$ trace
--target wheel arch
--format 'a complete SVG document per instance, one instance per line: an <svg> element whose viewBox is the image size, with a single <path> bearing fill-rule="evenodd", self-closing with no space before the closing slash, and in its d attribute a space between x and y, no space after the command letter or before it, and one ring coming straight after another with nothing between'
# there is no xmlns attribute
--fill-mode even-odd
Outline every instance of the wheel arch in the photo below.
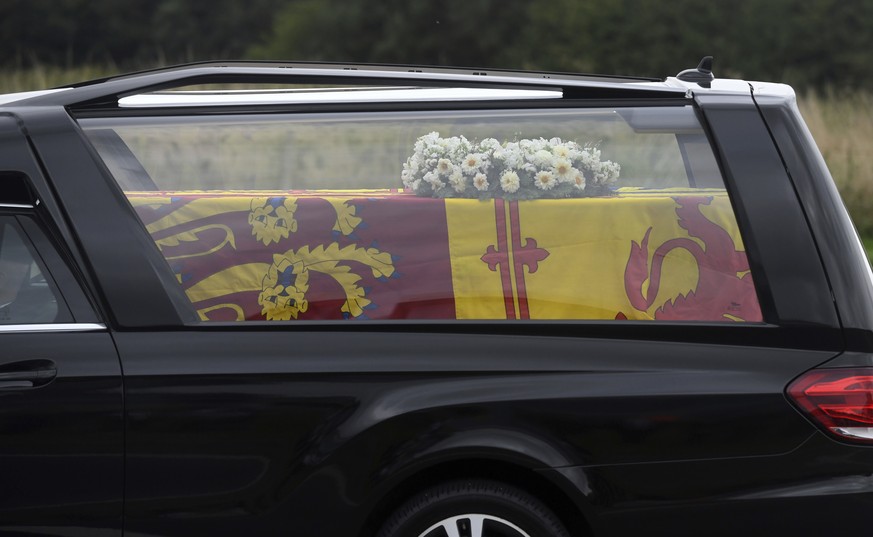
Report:
<svg viewBox="0 0 873 537"><path fill-rule="evenodd" d="M533 468L517 462L485 457L467 457L436 462L407 474L394 483L372 504L359 537L373 537L387 518L410 497L424 490L445 482L462 479L484 479L496 481L517 487L536 497L548 506L558 517L572 535L585 536L591 535L591 530L585 513L586 509L581 499L574 500L568 492L571 483L559 483L555 481L556 474L545 474Z"/></svg>

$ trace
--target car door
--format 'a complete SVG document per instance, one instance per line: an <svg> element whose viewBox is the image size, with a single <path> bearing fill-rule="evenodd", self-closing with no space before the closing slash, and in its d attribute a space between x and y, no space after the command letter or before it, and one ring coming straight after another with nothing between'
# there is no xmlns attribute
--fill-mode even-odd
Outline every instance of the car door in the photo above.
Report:
<svg viewBox="0 0 873 537"><path fill-rule="evenodd" d="M121 374L117 354L109 332L96 313L70 267L65 248L56 241L48 210L33 181L43 179L15 122L0 117L0 535L56 536L71 535L120 536L121 532L123 477L123 436Z"/></svg>

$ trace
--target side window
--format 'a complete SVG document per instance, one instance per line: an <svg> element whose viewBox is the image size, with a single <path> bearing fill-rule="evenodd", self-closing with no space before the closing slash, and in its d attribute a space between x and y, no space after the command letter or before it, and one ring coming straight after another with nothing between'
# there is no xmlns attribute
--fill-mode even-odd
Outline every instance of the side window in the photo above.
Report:
<svg viewBox="0 0 873 537"><path fill-rule="evenodd" d="M12 217L0 217L0 324L35 324L65 322L71 322L71 316L59 299L55 286L46 275L45 270L27 237Z"/></svg>
<svg viewBox="0 0 873 537"><path fill-rule="evenodd" d="M749 265L732 206L707 138L692 106L653 107L270 115L150 116L81 119L81 123L203 321L417 319L539 319L761 322L762 318Z"/></svg>

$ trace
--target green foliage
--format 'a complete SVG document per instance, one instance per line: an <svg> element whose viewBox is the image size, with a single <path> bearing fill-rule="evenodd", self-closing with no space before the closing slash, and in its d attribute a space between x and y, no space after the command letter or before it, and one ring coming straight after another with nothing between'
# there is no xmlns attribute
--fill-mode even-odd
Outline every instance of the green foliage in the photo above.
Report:
<svg viewBox="0 0 873 537"><path fill-rule="evenodd" d="M105 64L119 66L123 70L146 64L247 57L268 59L446 65L587 72L664 77L694 65L702 55L714 55L716 75L787 82L801 88L823 88L829 85L868 87L873 83L873 0L669 0L530 0L523 2L500 0L269 0L213 0L206 2L175 0L6 0L0 3L0 31L5 45L0 52L0 66Z"/></svg>
<svg viewBox="0 0 873 537"><path fill-rule="evenodd" d="M252 54L265 57L333 61L349 61L383 63L408 63L438 65L509 67L517 65L513 56L520 34L516 24L525 17L526 3L495 0L439 0L419 2L404 0L383 0L377 3L360 0L299 0L286 6L277 16L272 37L265 46L255 48Z"/></svg>
<svg viewBox="0 0 873 537"><path fill-rule="evenodd" d="M5 46L0 50L0 65L9 66L107 64L129 69L145 64L182 62L221 57L242 57L245 51L269 33L272 23L271 15L285 2L281 0L212 0L208 2L193 2L182 0L3 0L0 4L0 32Z"/></svg>
<svg viewBox="0 0 873 537"><path fill-rule="evenodd" d="M508 2L497 0L434 0L426 2L347 0L297 0L286 5L276 17L272 35L262 46L249 49L252 55L262 57L362 62L500 67L664 77L694 65L703 55L714 55L717 75L786 82L802 87L822 87L832 84L847 84L856 87L873 84L873 0L735 0L727 1L673 0L664 3L651 0L532 0L528 2Z"/></svg>
<svg viewBox="0 0 873 537"><path fill-rule="evenodd" d="M873 1L807 0L737 0L713 2L694 0L672 0L666 3L643 0L535 0L531 5L529 28L551 27L555 30L549 38L523 51L527 66L549 69L564 69L591 72L662 77L691 66L703 55L714 55L716 75L785 82L801 87L823 87L836 84L845 84L857 87L873 83ZM527 45L535 43L528 35Z"/></svg>

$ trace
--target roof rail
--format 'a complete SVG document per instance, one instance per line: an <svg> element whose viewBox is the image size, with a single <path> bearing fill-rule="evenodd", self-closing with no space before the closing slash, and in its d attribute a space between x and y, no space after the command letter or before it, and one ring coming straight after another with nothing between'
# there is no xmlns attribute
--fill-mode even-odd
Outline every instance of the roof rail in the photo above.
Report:
<svg viewBox="0 0 873 537"><path fill-rule="evenodd" d="M658 82L663 79L650 77L594 74L553 71L528 71L504 69L425 66L406 64L381 64L301 61L289 62L263 60L229 61L209 60L144 70L94 79L74 84L71 87L79 87L145 75L184 70L199 67L268 67L292 69L297 68L335 70L360 70L395 73L428 73L483 76L493 75L542 80L556 79L584 81L631 82Z"/></svg>
<svg viewBox="0 0 873 537"><path fill-rule="evenodd" d="M563 99L666 98L684 98L684 92L678 89L655 84L659 79L495 70L410 66L298 62L290 63L257 61L235 62L210 61L163 68L104 78L73 85L67 90L25 100L17 104L38 105L60 105L76 110L102 110L117 109L122 98L140 94L206 84L305 84L351 86L402 86L424 88L498 88L524 90L559 90Z"/></svg>

